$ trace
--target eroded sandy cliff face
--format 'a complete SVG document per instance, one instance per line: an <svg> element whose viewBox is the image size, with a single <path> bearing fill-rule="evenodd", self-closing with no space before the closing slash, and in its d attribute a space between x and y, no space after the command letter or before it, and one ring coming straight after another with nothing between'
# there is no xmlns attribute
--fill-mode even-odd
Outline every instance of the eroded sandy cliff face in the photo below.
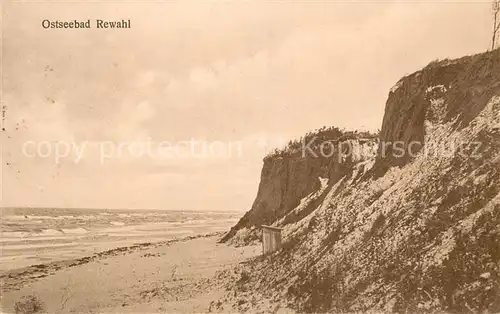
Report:
<svg viewBox="0 0 500 314"><path fill-rule="evenodd" d="M260 232L260 226L264 224L273 224L281 227L290 222L299 220L305 216L305 212L313 210L318 205L318 201L316 201L301 209L302 213L298 214L297 208L305 198L312 199L319 199L336 183L343 177L352 173L352 168L361 161L374 157L377 150L377 139L372 137L367 138L357 134L353 134L346 138L322 139L313 139L303 142L301 147L294 153L285 156L265 158L261 174L261 178L257 196L251 208L231 230L220 241L240 245L249 243L258 239ZM319 145L324 143L325 148L321 150ZM344 154L339 153L339 149L343 149ZM353 154L348 153L349 150L354 150ZM295 209L295 216L291 212Z"/></svg>
<svg viewBox="0 0 500 314"><path fill-rule="evenodd" d="M380 133L380 141L385 144L385 156L382 156L382 144L379 148L379 154L376 169L381 174L391 166L403 165L412 159L409 155L399 158L395 158L391 151L392 143L402 141L407 149L411 143L415 143L410 149L416 152L425 145L426 135L430 135L426 124L438 125L452 123L455 130L467 127L486 106L493 96L497 96L500 86L500 68L497 52L465 57L457 60L447 60L439 62L434 62L425 68L402 79L390 90Z"/></svg>
<svg viewBox="0 0 500 314"><path fill-rule="evenodd" d="M210 309L264 312L287 308L303 312L386 312L425 313L429 312L480 313L495 313L500 311L500 50L492 52L450 61L435 62L424 69L402 79L390 92L382 127L377 155L339 164L325 161L294 167L304 169L296 178L289 173L291 162L274 160L267 163L259 193L254 213L248 213L237 229L251 228L262 214L264 223L283 226L284 244L282 251L250 261L230 273L234 280L226 295ZM413 153L395 157L395 147L384 143L400 141L406 149L414 142ZM266 210L274 210L273 214L264 214ZM285 176L278 180L273 175Z"/></svg>

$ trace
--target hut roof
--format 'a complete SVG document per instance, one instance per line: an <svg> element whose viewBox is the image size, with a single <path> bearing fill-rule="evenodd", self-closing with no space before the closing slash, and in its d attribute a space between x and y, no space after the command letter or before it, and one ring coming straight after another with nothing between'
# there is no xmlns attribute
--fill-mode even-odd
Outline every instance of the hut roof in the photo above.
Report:
<svg viewBox="0 0 500 314"><path fill-rule="evenodd" d="M283 228L276 227L272 226L262 225L261 227L264 229L266 229L274 231L281 231Z"/></svg>

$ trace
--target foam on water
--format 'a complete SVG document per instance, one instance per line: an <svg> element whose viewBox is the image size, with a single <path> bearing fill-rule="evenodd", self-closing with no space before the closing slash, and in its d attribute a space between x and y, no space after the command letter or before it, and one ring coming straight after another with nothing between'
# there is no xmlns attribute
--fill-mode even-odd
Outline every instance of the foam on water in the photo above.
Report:
<svg viewBox="0 0 500 314"><path fill-rule="evenodd" d="M41 234L44 235L58 235L62 234L62 232L54 229L46 229L42 230Z"/></svg>
<svg viewBox="0 0 500 314"><path fill-rule="evenodd" d="M61 229L63 233L68 234L84 234L90 232L86 229L82 228L73 228L69 229Z"/></svg>
<svg viewBox="0 0 500 314"><path fill-rule="evenodd" d="M138 243L161 241L181 237L217 231L227 231L238 219L242 212L191 212L169 211L110 211L65 209L14 209L4 216L1 222L0 242L2 247L2 257L0 261L0 270L11 269L44 262L79 257L88 256L97 252Z"/></svg>

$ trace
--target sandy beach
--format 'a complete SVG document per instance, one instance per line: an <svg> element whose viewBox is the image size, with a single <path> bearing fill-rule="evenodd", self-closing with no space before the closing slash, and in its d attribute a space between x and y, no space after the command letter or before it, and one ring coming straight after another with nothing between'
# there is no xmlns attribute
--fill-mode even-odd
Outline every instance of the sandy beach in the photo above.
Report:
<svg viewBox="0 0 500 314"><path fill-rule="evenodd" d="M4 271L0 277L3 282L1 308L3 313L13 313L17 302L27 296L36 296L47 313L85 313L108 312L134 313L141 312L207 312L211 302L223 295L223 281L214 278L217 272L231 267L249 258L259 255L261 251L261 246L253 246L238 248L216 243L221 234L204 235L153 243L143 243L131 246L118 248L94 254L86 257L31 266L19 269Z"/></svg>

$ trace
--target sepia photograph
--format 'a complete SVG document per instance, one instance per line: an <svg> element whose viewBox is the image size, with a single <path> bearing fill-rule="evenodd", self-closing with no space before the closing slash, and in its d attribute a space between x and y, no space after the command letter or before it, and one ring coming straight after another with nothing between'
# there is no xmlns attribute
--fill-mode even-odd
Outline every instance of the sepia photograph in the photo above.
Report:
<svg viewBox="0 0 500 314"><path fill-rule="evenodd" d="M71 313L263 313L479 314L500 313L500 0L71 0L0 0L0 314Z"/></svg>

